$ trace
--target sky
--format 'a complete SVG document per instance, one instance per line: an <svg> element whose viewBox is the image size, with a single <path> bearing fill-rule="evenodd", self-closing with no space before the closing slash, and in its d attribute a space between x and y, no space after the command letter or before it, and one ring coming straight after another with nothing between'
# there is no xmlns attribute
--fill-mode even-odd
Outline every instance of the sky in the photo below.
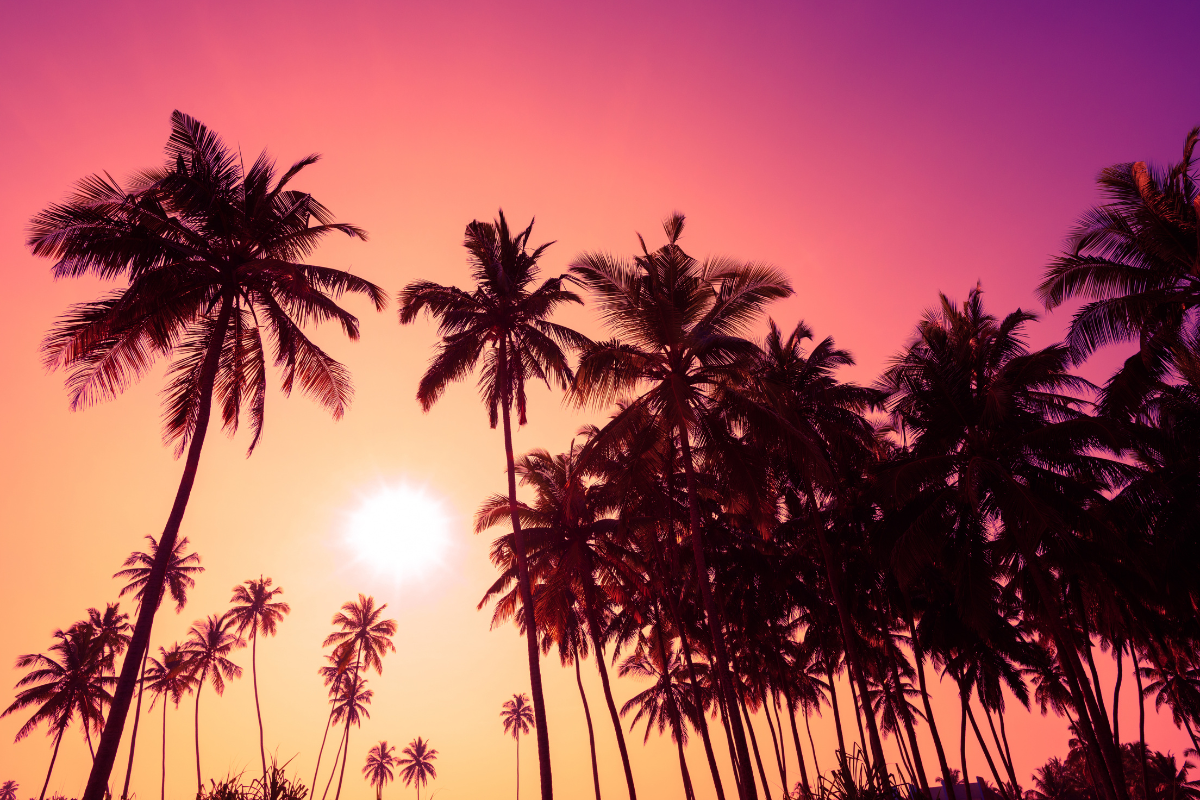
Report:
<svg viewBox="0 0 1200 800"><path fill-rule="evenodd" d="M295 183L371 234L368 242L330 239L313 261L350 270L395 292L415 278L466 285L463 226L503 209L514 223L536 218L533 241L555 241L541 263L554 275L582 251L634 252L637 231L661 245L660 220L675 209L688 215L684 246L695 255L725 253L779 266L797 291L769 312L785 328L802 319L857 355L845 378L871 381L941 291L960 299L980 280L991 310L1040 310L1033 288L1080 213L1098 200L1093 179L1103 166L1130 160L1177 160L1185 133L1200 121L1200 74L1194 63L1200 8L1193 3L947 2L268 3L244 2L6 4L0 34L0 375L0 609L0 704L10 703L16 656L48 648L52 633L117 597L119 563L163 527L182 467L160 440L161 367L115 401L72 413L60 376L42 370L38 343L58 314L111 288L91 279L56 282L24 245L28 220L89 174L106 171L119 179L159 163L174 108L199 118L251 158L265 147L284 164L315 151L325 156ZM398 622L397 652L386 657L368 722L351 733L346 798L371 796L358 771L371 744L426 738L439 750L437 798L509 796L515 745L501 734L500 703L529 687L523 645L511 625L490 631L490 613L475 606L495 574L486 556L491 537L471 534L470 518L483 497L504 489L502 444L469 382L452 388L430 413L421 413L414 391L436 339L428 321L401 328L393 306L378 315L358 298L348 304L362 319L362 341L350 343L328 326L314 336L354 374L355 404L338 423L301 396L269 395L264 438L249 460L245 440L210 435L183 528L206 566L183 614L159 613L153 647L181 638L195 618L224 611L235 583L270 575L293 611L257 650L266 742L308 782L328 707L317 671L331 615L360 592L374 595ZM445 551L417 576L381 567L347 542L352 519L364 502L402 486L437 499L447 519ZM256 768L258 758L248 651L238 652L248 676L200 699L200 739L205 779ZM573 672L543 662L556 788L565 799L591 792L586 730ZM544 390L532 394L530 422L516 434L516 448L564 450L580 425L600 420ZM0 780L19 780L22 798L37 795L50 758L50 741L41 731L13 745L22 717L0 719ZM1065 724L1036 714L1012 713L1009 726L1020 776L1067 749ZM193 697L166 712L167 793L176 797L194 792ZM644 748L630 735L634 773L644 797L682 796L673 747L653 733ZM143 717L131 789L141 798L158 796L162 716ZM585 670L606 796L623 792L620 766L595 673ZM75 730L65 738L49 789L79 796L91 757ZM1159 716L1148 720L1150 745L1180 753L1187 739ZM1032 331L1035 345L1061 338L1070 313L1056 311ZM826 770L833 759L829 712L811 724ZM537 784L533 737L526 738L519 765L527 797ZM943 689L934 710L953 738L958 702ZM689 748L689 762L702 798L709 790L702 749ZM586 306L560 318L592 335L602 331ZM1120 353L1101 353L1083 372L1101 380ZM1137 729L1132 690L1122 694L1122 730ZM618 704L640 689L634 680L616 680Z"/></svg>

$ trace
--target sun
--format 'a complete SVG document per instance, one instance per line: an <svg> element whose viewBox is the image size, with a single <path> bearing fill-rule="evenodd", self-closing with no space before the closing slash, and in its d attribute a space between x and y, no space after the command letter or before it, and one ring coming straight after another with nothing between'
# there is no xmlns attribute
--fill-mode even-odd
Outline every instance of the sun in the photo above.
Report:
<svg viewBox="0 0 1200 800"><path fill-rule="evenodd" d="M380 489L370 496L350 515L347 528L347 542L359 560L373 567L377 572L390 575L399 580L408 580L425 576L441 565L449 549L449 517L441 500L424 489L405 484Z"/></svg>

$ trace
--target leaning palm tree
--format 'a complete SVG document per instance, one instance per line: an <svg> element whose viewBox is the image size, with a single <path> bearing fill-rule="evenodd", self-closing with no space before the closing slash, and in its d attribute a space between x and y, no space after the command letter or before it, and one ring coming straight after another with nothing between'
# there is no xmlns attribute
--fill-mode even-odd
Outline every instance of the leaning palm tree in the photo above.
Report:
<svg viewBox="0 0 1200 800"><path fill-rule="evenodd" d="M166 392L165 437L186 460L179 487L163 532L135 630L83 800L100 800L105 793L178 532L192 490L215 397L225 431L233 434L245 414L252 430L251 451L261 434L266 394L264 331L271 340L285 395L297 385L339 418L349 402L353 389L346 369L307 338L301 325L334 320L352 340L358 337L358 320L335 302L345 292L365 293L380 310L388 300L382 289L343 271L303 263L326 235L336 232L363 239L363 230L334 220L330 212L309 194L287 188L299 171L317 161L315 154L300 160L280 177L266 152L246 171L239 154L198 121L175 111L163 167L141 172L124 186L107 175L86 177L67 200L39 212L31 222L28 243L34 255L55 259L54 276L124 280L126 286L98 300L74 306L55 324L43 344L47 366L65 369L73 409L113 397L147 373L160 358L170 361L170 382Z"/></svg>
<svg viewBox="0 0 1200 800"><path fill-rule="evenodd" d="M337 701L345 683L349 681L353 665L353 654L349 650L343 651L336 650L325 656L328 664L318 669L318 673L322 676L325 686L329 687L329 701L331 708L317 757L312 784L314 793L320 764L330 727L336 721Z"/></svg>
<svg viewBox="0 0 1200 800"><path fill-rule="evenodd" d="M65 632L60 630L54 633L56 641L49 649L49 654L32 654L19 656L15 667L31 669L16 685L23 688L0 718L32 706L35 712L16 733L15 742L25 738L40 724L47 723L48 732L54 739L54 746L47 775L38 800L44 798L57 756L63 735L78 714L90 747L90 730L101 730L104 707L111 702L110 689L116 680L105 668L105 650L90 626L79 625Z"/></svg>
<svg viewBox="0 0 1200 800"><path fill-rule="evenodd" d="M198 793L202 791L199 732L199 698L206 680L211 682L214 690L220 696L224 693L225 681L241 677L242 668L231 661L228 656L237 648L244 646L245 642L235 632L236 621L228 615L211 615L194 623L183 646L186 662L186 669L194 680L196 697L195 716L195 735Z"/></svg>
<svg viewBox="0 0 1200 800"><path fill-rule="evenodd" d="M376 800L382 800L382 791L385 784L395 778L391 768L396 765L397 760L394 754L395 747L388 745L386 741L381 741L368 751L366 762L362 770L363 775L367 777L368 781L376 790Z"/></svg>
<svg viewBox="0 0 1200 800"><path fill-rule="evenodd" d="M513 695L512 699L504 702L500 716L503 722L504 732L512 735L516 742L516 798L519 800L520 769L519 764L519 750L520 736L528 733L535 720L535 711L528 703L528 697L522 693Z"/></svg>
<svg viewBox="0 0 1200 800"><path fill-rule="evenodd" d="M580 405L605 406L624 395L642 392L616 415L601 434L600 441L623 433L634 418L652 417L667 435L678 438L685 474L693 561L712 640L717 682L728 710L738 708L729 674L729 657L717 610L703 540L693 442L704 439L705 420L715 411L714 391L719 387L744 380L757 360L758 348L743 336L768 302L792 294L788 280L774 268L718 258L698 262L678 245L685 218L676 213L663 222L668 243L652 253L645 248L631 262L601 253L583 254L572 265L572 274L596 296L604 319L617 338L590 346L583 353L572 395ZM740 716L728 713L740 769L739 793L743 800L757 797L753 781L746 781L751 762Z"/></svg>
<svg viewBox="0 0 1200 800"><path fill-rule="evenodd" d="M396 620L381 619L386 603L376 607L374 598L359 594L357 602L346 602L331 622L342 629L329 634L322 646L335 646L335 654L353 653L353 665L350 675L350 686L357 685L360 671L363 667L374 670L381 675L383 655L396 649L392 639L396 631ZM349 732L351 717L347 714L342 746L348 755ZM347 759L344 754L335 798L339 797Z"/></svg>
<svg viewBox="0 0 1200 800"><path fill-rule="evenodd" d="M176 613L181 612L186 604L188 590L195 587L195 575L204 571L197 553L188 551L189 539L185 536L177 539L167 565L164 579L165 593L159 595L159 604L167 592L176 603ZM153 535L146 535L149 544L148 551L133 551L123 564L123 568L114 574L113 578L124 578L128 581L119 593L120 597L132 593L136 602L140 605L153 570L158 551L158 541ZM121 796L123 800L128 799L128 794L136 745L149 648L147 648L142 660L127 769Z"/></svg>
<svg viewBox="0 0 1200 800"><path fill-rule="evenodd" d="M159 647L160 659L150 658L148 667L144 671L143 683L152 695L150 710L159 698L163 701L161 778L160 799L165 800L166 750L166 715L168 699L174 704L177 710L184 694L192 689L195 677L188 671L188 660L187 655L179 644L175 642L170 649Z"/></svg>
<svg viewBox="0 0 1200 800"><path fill-rule="evenodd" d="M290 610L290 606L285 602L273 600L275 596L283 592L282 588L271 588L272 578L248 579L233 589L232 608L228 613L235 623L237 635L242 635L249 629L252 652L252 679L260 737L260 754L265 782L267 773L263 727L257 684L256 665L256 647L259 634L274 636L279 622Z"/></svg>
<svg viewBox="0 0 1200 800"><path fill-rule="evenodd" d="M429 743L418 737L403 749L403 757L398 759L397 763L403 766L401 774L406 786L415 784L417 792L417 800L419 800L421 787L431 779L437 777L436 769L432 762L437 759L438 751L429 747Z"/></svg>
<svg viewBox="0 0 1200 800"><path fill-rule="evenodd" d="M337 768L338 758L341 757L343 762L342 774L344 775L345 761L348 757L349 724L361 727L363 720L370 717L368 707L373 699L373 691L365 688L367 681L363 675L347 676L340 683L340 690L334 697L332 718L335 723L345 719L346 727L335 756L334 764L322 796L322 800L327 796L334 776L338 772Z"/></svg>
<svg viewBox="0 0 1200 800"><path fill-rule="evenodd" d="M529 617L526 629L527 650L536 723L542 798L551 800L553 794L550 755L531 587L526 560L526 550L517 508L515 468L510 416L515 404L519 426L527 422L526 379L554 381L565 389L573 377L564 349L586 347L587 337L547 319L559 305L583 302L574 292L563 288L564 277L550 278L535 287L539 261L549 244L527 250L533 222L522 232L512 236L502 210L496 223L474 221L467 226L465 240L476 288L472 292L427 281L411 282L400 294L400 322L408 325L424 311L439 321L440 346L419 384L417 398L427 412L451 383L466 377L484 360L479 386L493 429L502 418L508 478L508 492L518 570L518 588Z"/></svg>

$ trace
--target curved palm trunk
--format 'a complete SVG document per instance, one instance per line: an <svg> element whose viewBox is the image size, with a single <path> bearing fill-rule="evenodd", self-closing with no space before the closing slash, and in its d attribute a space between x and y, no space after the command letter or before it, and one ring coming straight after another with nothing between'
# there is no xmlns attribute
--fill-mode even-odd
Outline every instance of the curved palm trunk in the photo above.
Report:
<svg viewBox="0 0 1200 800"><path fill-rule="evenodd" d="M267 769L265 759L265 750L263 725L257 684L256 665L257 623L252 628L252 679L254 692L255 702L260 737L260 755L262 763L264 786L266 786L267 780Z"/></svg>
<svg viewBox="0 0 1200 800"><path fill-rule="evenodd" d="M1012 793L1018 793L1018 782L1015 774L1015 770L1011 762L1010 754L1006 753L1006 749L999 736L989 708L981 702L994 742L997 748L997 753L1009 777ZM1020 800L1020 794L1013 794L1014 800ZM997 709L997 713L1002 719L1003 712ZM1008 795L1008 792L1001 792Z"/></svg>
<svg viewBox="0 0 1200 800"><path fill-rule="evenodd" d="M675 742L679 761L686 800L695 800L695 794L686 762L683 746L680 739L676 737Z"/></svg>
<svg viewBox="0 0 1200 800"><path fill-rule="evenodd" d="M768 800L772 800L767 777L757 742L752 720L748 708L743 700L739 696L739 704L741 711L745 716L745 721L746 729L749 734L752 750L760 779L762 784L764 797ZM750 776L747 782L752 782L754 777Z"/></svg>
<svg viewBox="0 0 1200 800"><path fill-rule="evenodd" d="M789 712L789 721L800 771L802 792L805 799L811 800L812 795L801 744L795 719L795 709L789 692L784 692L785 705Z"/></svg>
<svg viewBox="0 0 1200 800"><path fill-rule="evenodd" d="M322 796L322 800L326 798L329 790L332 786L333 777L338 772L338 759L342 758L344 764L344 755L343 748L346 743L346 737L348 734L348 727L339 740L338 748L335 754L335 760L326 786Z"/></svg>
<svg viewBox="0 0 1200 800"><path fill-rule="evenodd" d="M805 708L805 720L806 734L809 741L814 763L814 771L819 785L821 773L814 740L811 731L809 716ZM811 791L809 796L811 797Z"/></svg>
<svg viewBox="0 0 1200 800"><path fill-rule="evenodd" d="M972 800L972 795L969 775L967 767L966 751L967 735L966 737L967 717L968 708L966 698L960 689L961 715L960 738L960 759L962 771L961 776L965 792L965 800ZM948 790L948 794L953 793L953 788Z"/></svg>
<svg viewBox="0 0 1200 800"><path fill-rule="evenodd" d="M913 762L912 767L918 785L926 797L931 797L928 781L915 732L911 709L903 693L897 661L899 654L893 651L893 657L890 664L892 673L894 694L898 696L894 700L898 705L901 720L909 741L909 750Z"/></svg>
<svg viewBox="0 0 1200 800"><path fill-rule="evenodd" d="M692 456L689 436L686 425L681 422L678 426L682 459L684 464L688 499L690 535L697 576L714 649L715 668L719 690L724 697L737 758L739 762L739 793L741 800L756 800L757 794L751 772L750 754L740 716L737 712L738 700L729 679L729 659L724 637L712 592L702 540L695 471Z"/></svg>
<svg viewBox="0 0 1200 800"><path fill-rule="evenodd" d="M161 776L160 787L160 800L165 800L166 753L166 742L167 728L166 709L167 703L164 695L163 700L162 738Z"/></svg>
<svg viewBox="0 0 1200 800"><path fill-rule="evenodd" d="M636 789L633 779L629 757L620 719L612 694L609 678L605 664L605 657L599 629L599 622L596 616L594 602L594 588L589 580L584 581L584 601L590 636L592 640L595 659L600 676L605 699L614 729L622 762L630 800L636 800ZM587 565L591 571L591 563Z"/></svg>
<svg viewBox="0 0 1200 800"><path fill-rule="evenodd" d="M1114 687L1112 706L1112 724L1114 740L1119 747L1121 742L1119 731L1119 699L1123 676L1123 665L1124 645L1122 644L1115 647L1116 671L1116 676Z"/></svg>
<svg viewBox="0 0 1200 800"><path fill-rule="evenodd" d="M179 530L195 480L211 413L213 387L219 363L220 349L233 311L232 298L227 295L222 302L214 330L214 337L202 365L199 384L200 399L195 426L189 446L182 476L172 508L159 542L159 548L146 583L146 589L132 638L122 666L108 716L82 800L103 800L119 746L142 659L147 651L153 618L162 596L167 568L170 562Z"/></svg>
<svg viewBox="0 0 1200 800"><path fill-rule="evenodd" d="M785 761L786 755L782 748L782 729L780 728L778 737L776 733L776 727L771 718L771 704L766 696L767 692L764 692L763 702L764 712L776 757L777 765L780 775L784 794L788 792L788 784Z"/></svg>
<svg viewBox="0 0 1200 800"><path fill-rule="evenodd" d="M94 764L95 758L95 751L94 751L90 736L90 730L89 726L85 724L84 726L85 738Z"/></svg>
<svg viewBox="0 0 1200 800"><path fill-rule="evenodd" d="M1006 798L1010 797L1008 793L1004 788L1004 782L997 769L989 749L981 733L981 731L970 707L969 698L965 706L969 720L990 770L992 774L997 786L1001 791L1000 793Z"/></svg>
<svg viewBox="0 0 1200 800"><path fill-rule="evenodd" d="M874 758L869 758L868 748L869 744L862 725L862 705L859 698L852 675L848 674L850 689L852 697L852 705L854 712L856 725L859 737L859 741L862 747L864 757L867 761L869 767L872 762L878 763L878 759Z"/></svg>
<svg viewBox="0 0 1200 800"><path fill-rule="evenodd" d="M319 772L319 767L324 747L326 743L327 737L332 721L336 705L334 705L331 709L319 751L311 786L312 785L314 793Z"/></svg>
<svg viewBox="0 0 1200 800"><path fill-rule="evenodd" d="M144 684L144 676L148 655L149 647L143 656L138 685L137 701L135 707L134 723L131 733L131 741L126 774L121 795L122 800L126 800L130 782L137 737L140 721L140 711L142 703Z"/></svg>
<svg viewBox="0 0 1200 800"><path fill-rule="evenodd" d="M518 587L526 617L526 639L538 750L541 800L553 800L553 787L546 711L540 670L538 641L538 628L536 624L531 584L526 557L526 544L518 514L514 455L511 428L511 392L507 358L508 338L501 338L500 343L498 381L503 393L502 404L503 429L507 470L510 515L514 538L513 542L518 569Z"/></svg>
<svg viewBox="0 0 1200 800"><path fill-rule="evenodd" d="M1144 800L1150 798L1147 767L1145 731L1145 700L1143 684L1141 677L1139 660L1134 645L1130 644L1130 650L1138 692L1139 723L1140 769L1140 775L1142 783Z"/></svg>
<svg viewBox="0 0 1200 800"><path fill-rule="evenodd" d="M58 733L55 740L55 745L52 754L52 758L50 763L45 781L39 796L39 800L44 800L45 795L57 756L63 735L65 732L65 728L61 728Z"/></svg>
<svg viewBox="0 0 1200 800"><path fill-rule="evenodd" d="M200 753L199 730L199 700L204 681L202 676L197 688L196 698L194 732L195 738L196 760L198 794L203 791L202 783Z"/></svg>
<svg viewBox="0 0 1200 800"><path fill-rule="evenodd" d="M573 650L577 683L584 710L588 730L589 744L594 790L596 800L601 800L601 793L598 775L598 766L593 725L589 707L581 677L580 658L577 645Z"/></svg>
<svg viewBox="0 0 1200 800"><path fill-rule="evenodd" d="M909 627L914 659L916 663L920 692L927 720L942 774L943 784L947 788L947 792L952 791L954 781L937 727L929 695L924 665L924 653L919 641L914 618L910 609L906 608L906 621ZM948 794L947 800L954 800Z"/></svg>
<svg viewBox="0 0 1200 800"><path fill-rule="evenodd" d="M835 685L835 679L832 667L827 664L826 671L830 693L831 706L833 711L839 748L838 759L842 770L847 780L849 779L849 769L847 761L847 752Z"/></svg>

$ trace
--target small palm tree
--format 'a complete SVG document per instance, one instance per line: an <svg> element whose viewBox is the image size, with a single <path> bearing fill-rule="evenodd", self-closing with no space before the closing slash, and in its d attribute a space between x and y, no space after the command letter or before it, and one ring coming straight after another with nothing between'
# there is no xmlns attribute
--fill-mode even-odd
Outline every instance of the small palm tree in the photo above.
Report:
<svg viewBox="0 0 1200 800"><path fill-rule="evenodd" d="M275 636L278 623L290 610L290 606L285 602L273 600L275 596L283 592L282 588L271 588L272 578L248 579L233 589L232 607L228 614L235 621L238 636L249 630L252 650L252 679L260 737L260 754L265 782L267 773L263 727L257 684L256 667L256 647L259 634Z"/></svg>
<svg viewBox="0 0 1200 800"><path fill-rule="evenodd" d="M0 800L17 800L17 792L19 789L19 784L15 781L9 780L0 785Z"/></svg>
<svg viewBox="0 0 1200 800"><path fill-rule="evenodd" d="M438 751L429 747L429 743L418 737L403 749L403 757L396 762L403 766L401 774L406 786L416 784L417 800L419 800L422 785L427 784L429 779L438 777L432 762L437 759Z"/></svg>
<svg viewBox="0 0 1200 800"><path fill-rule="evenodd" d="M502 719L505 733L511 734L516 741L516 796L519 800L520 767L519 762L519 750L520 736L528 733L534 722L534 711L528 703L528 698L523 694L514 694L511 700L505 701L500 715Z"/></svg>
<svg viewBox="0 0 1200 800"><path fill-rule="evenodd" d="M348 748L349 728L351 724L361 727L362 721L370 718L368 707L373 697L373 691L366 689L366 678L360 675L346 676L340 683L340 691L335 695L332 718L335 723L345 719L345 729L322 799L326 797L337 769L338 757L342 758L342 773L344 776L345 762L348 757ZM341 782L339 777L339 792Z"/></svg>
<svg viewBox="0 0 1200 800"><path fill-rule="evenodd" d="M204 571L198 554L188 551L189 539L185 536L177 539L166 568L164 587L176 604L176 613L181 612L186 604L187 592L195 586L195 576ZM149 581L158 552L158 541L153 535L146 535L149 544L148 552L133 551L123 564L123 568L114 574L113 578L124 578L128 581L119 593L119 598L132 593L139 608ZM147 648L142 660L127 769L121 797L125 800L128 794L136 745L149 648ZM159 596L160 605L164 595Z"/></svg>
<svg viewBox="0 0 1200 800"><path fill-rule="evenodd" d="M169 649L159 648L160 659L150 658L148 667L144 671L143 683L152 695L150 710L159 698L163 701L161 782L160 793L161 800L165 800L166 746L166 713L168 700L174 703L176 710L184 694L192 689L195 680L188 670L187 655L177 642Z"/></svg>
<svg viewBox="0 0 1200 800"><path fill-rule="evenodd" d="M559 305L583 302L574 292L563 289L564 277L551 278L534 287L539 272L537 262L550 244L527 250L533 223L513 236L502 211L494 224L474 221L467 226L465 239L476 287L472 292L427 281L411 282L400 294L400 322L408 325L424 311L439 321L440 345L420 383L417 398L427 412L451 383L465 378L484 360L479 386L493 429L502 419L508 476L508 494L518 570L518 589L528 617L526 641L537 733L542 800L551 800L553 793L550 755L530 579L526 561L526 545L519 518L510 414L515 404L519 425L527 423L526 378L556 382L565 389L573 378L564 350L588 345L587 337L547 319Z"/></svg>
<svg viewBox="0 0 1200 800"><path fill-rule="evenodd" d="M195 719L195 735L198 793L203 791L201 771L199 735L199 697L206 680L210 681L218 695L224 695L225 681L241 677L242 669L228 658L234 649L244 646L245 642L234 631L236 622L227 614L223 615L211 615L205 619L196 621L188 632L188 637L182 648L186 658L187 670L194 680L196 696Z"/></svg>
<svg viewBox="0 0 1200 800"><path fill-rule="evenodd" d="M329 729L334 721L337 707L337 700L345 682L349 680L353 665L353 654L349 651L336 650L332 653L325 656L329 663L318 670L329 690L330 713L318 753L312 784L314 792L320 764Z"/></svg>
<svg viewBox="0 0 1200 800"><path fill-rule="evenodd" d="M376 788L376 800L381 800L383 787L394 778L392 767L396 765L397 760L394 754L395 748L388 745L386 741L381 741L369 750L365 764L362 770L363 775L367 777L369 783Z"/></svg>

